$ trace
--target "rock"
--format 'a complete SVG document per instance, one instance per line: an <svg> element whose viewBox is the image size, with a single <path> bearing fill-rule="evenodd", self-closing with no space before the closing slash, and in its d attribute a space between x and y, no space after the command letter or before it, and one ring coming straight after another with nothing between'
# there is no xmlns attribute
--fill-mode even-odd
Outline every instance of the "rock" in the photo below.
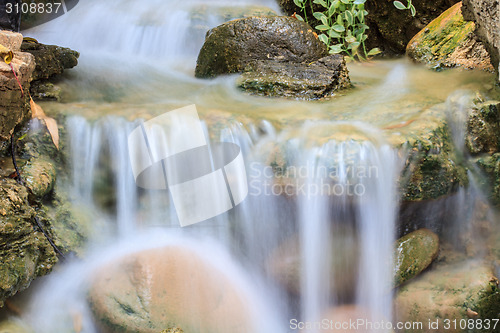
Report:
<svg viewBox="0 0 500 333"><path fill-rule="evenodd" d="M9 297L27 288L33 279L49 273L57 260L55 253L43 234L33 229L33 219L35 211L28 203L28 193L26 188L18 184L13 179L0 179L0 306Z"/></svg>
<svg viewBox="0 0 500 333"><path fill-rule="evenodd" d="M23 38L22 34L16 32L6 31L1 31L0 34L0 44L6 47L12 51L20 51L22 42L23 42Z"/></svg>
<svg viewBox="0 0 500 333"><path fill-rule="evenodd" d="M27 121L30 117L30 110L28 93L23 95L10 66L3 62L3 59L0 63L0 124L3 124L0 128L0 142L10 140L10 137L13 132L15 127ZM11 63L23 88L24 91L29 91L31 76L35 67L34 57L30 54L15 50L19 44L19 40L22 36L14 33L2 31L0 34L0 42L9 45L13 48L14 57Z"/></svg>
<svg viewBox="0 0 500 333"><path fill-rule="evenodd" d="M462 3L459 2L435 19L410 40L406 50L407 55L415 61L427 64L430 68L439 69L446 67L461 67L469 69L479 69L493 71L488 54L481 42L476 41L474 34L474 23L464 21L461 12Z"/></svg>
<svg viewBox="0 0 500 333"><path fill-rule="evenodd" d="M240 88L252 94L275 97L287 97L310 100L333 96L336 91L347 88L351 86L346 65L343 56L339 55L330 55L312 63L303 63L299 64L274 61L259 61L249 64L245 69L245 71L238 81L238 84Z"/></svg>
<svg viewBox="0 0 500 333"><path fill-rule="evenodd" d="M21 46L22 51L32 54L35 58L36 66L32 76L33 80L47 79L56 75L62 74L65 69L69 69L75 67L78 63L79 52L70 49L53 45L46 45L31 41L24 41Z"/></svg>
<svg viewBox="0 0 500 333"><path fill-rule="evenodd" d="M33 99L37 100L60 101L61 97L61 88L57 85L50 82L40 81L36 81L31 84L30 92L33 98Z"/></svg>
<svg viewBox="0 0 500 333"><path fill-rule="evenodd" d="M478 103L469 113L467 121L467 127L465 140L466 146L472 154L485 153L494 153L500 150L500 101L487 101L489 102Z"/></svg>
<svg viewBox="0 0 500 333"><path fill-rule="evenodd" d="M449 7L458 2L458 0L413 0L412 3L416 9L416 16L413 18L408 10L399 10L394 7L393 1L381 0L374 0L365 2L365 8L369 13L366 17L366 24L369 26L367 43L367 49L378 47L386 54L404 54L407 45L411 38ZM292 15L295 12L302 15L301 10L294 4L293 0L279 0L279 4L288 15ZM308 15L312 27L318 25L308 9ZM320 5L314 5L315 11L321 10Z"/></svg>
<svg viewBox="0 0 500 333"><path fill-rule="evenodd" d="M56 170L52 162L42 158L33 158L24 165L21 170L21 174L26 185L34 196L38 198L42 198L46 195L51 192L54 186L56 179Z"/></svg>
<svg viewBox="0 0 500 333"><path fill-rule="evenodd" d="M497 79L500 80L499 74L500 52L500 32L498 27L500 26L500 1L482 0L463 0L462 14L465 20L474 21L476 24L476 28L475 32L478 37L485 46L491 58L491 64L495 67L497 75Z"/></svg>
<svg viewBox="0 0 500 333"><path fill-rule="evenodd" d="M452 321L456 319L458 324L461 320L468 320L470 315L476 313L472 319L492 319L500 317L500 293L498 287L498 282L491 268L482 262L470 262L442 265L412 281L400 288L394 302L395 317L397 321L426 323L439 320L439 329L434 332L463 332L457 323L456 329L452 324L448 330L444 328L444 318ZM491 325L490 329L481 330L481 332L498 332ZM419 330L407 330L404 332L423 332Z"/></svg>
<svg viewBox="0 0 500 333"><path fill-rule="evenodd" d="M164 248L148 250L133 254L110 263L97 272L89 292L89 302L95 318L100 324L105 332L122 332L157 333L165 329L182 328L186 333L199 332L208 332L231 333L255 331L249 315L248 301L242 292L226 275L193 251L179 246L169 246Z"/></svg>
<svg viewBox="0 0 500 333"><path fill-rule="evenodd" d="M395 252L394 256L395 260L394 284L396 287L415 277L428 267L437 256L439 249L439 240L438 236L429 230L425 229L420 229L404 236L397 240L395 246Z"/></svg>
<svg viewBox="0 0 500 333"><path fill-rule="evenodd" d="M200 78L208 78L223 74L238 73L243 72L246 66L250 63L257 60L275 60L285 62L312 62L328 55L327 48L317 37L310 26L305 23L289 17L271 16L267 17L253 17L240 19L227 22L209 31L198 57L195 75Z"/></svg>
<svg viewBox="0 0 500 333"><path fill-rule="evenodd" d="M488 199L497 206L500 205L500 153L496 153L492 155L482 156L475 159L474 162L487 177L478 177L479 183L484 192L488 194Z"/></svg>
<svg viewBox="0 0 500 333"><path fill-rule="evenodd" d="M330 248L325 250L325 256L331 256L331 263L330 272L332 272L330 286L334 287L329 293L339 301L352 299L355 295L359 258L359 251L357 237L352 230L346 228L336 231L331 237ZM297 296L301 295L301 278L303 266L301 256L301 245L299 237L295 236L279 245L272 253L267 262L267 268L271 276L291 294Z"/></svg>

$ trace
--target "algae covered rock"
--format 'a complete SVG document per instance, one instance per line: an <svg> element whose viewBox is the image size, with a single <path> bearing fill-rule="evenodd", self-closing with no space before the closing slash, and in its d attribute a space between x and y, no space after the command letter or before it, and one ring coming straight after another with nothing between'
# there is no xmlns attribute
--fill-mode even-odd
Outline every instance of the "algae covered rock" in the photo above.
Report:
<svg viewBox="0 0 500 333"><path fill-rule="evenodd" d="M33 80L47 79L56 75L63 73L65 69L69 69L75 67L78 63L79 52L70 49L54 45L46 45L32 41L23 41L21 48L22 51L32 54L35 58L36 66L32 76Z"/></svg>
<svg viewBox="0 0 500 333"><path fill-rule="evenodd" d="M195 72L196 77L203 78L208 78L223 74L238 73L243 72L246 66L250 63L257 60L271 60L300 63L305 62L312 62L328 55L326 45L319 40L309 25L290 17L269 16L267 17L250 17L227 22L209 31L204 44L200 51Z"/></svg>
<svg viewBox="0 0 500 333"><path fill-rule="evenodd" d="M474 106L469 115L467 121L467 129L465 141L468 149L472 154L485 153L494 153L500 150L500 101L488 101Z"/></svg>
<svg viewBox="0 0 500 333"><path fill-rule="evenodd" d="M34 209L28 203L28 191L24 186L17 184L13 179L2 179L0 183L0 306L4 300L29 286L32 280L39 276L49 273L57 260L55 253L47 240L41 232L33 230Z"/></svg>
<svg viewBox="0 0 500 333"><path fill-rule="evenodd" d="M490 320L499 318L500 313L500 293L498 287L498 281L493 272L492 268L484 263L471 261L470 262L442 265L414 280L406 284L400 288L394 302L395 316L397 321L429 323L429 319L433 322L438 321L439 325L437 330L433 332L463 332L458 325L445 327L445 320L461 322L459 320L481 319L484 324L486 319ZM498 332L498 324L495 330L492 321L488 329L484 326L477 332ZM402 332L422 332L422 329L409 329Z"/></svg>
<svg viewBox="0 0 500 333"><path fill-rule="evenodd" d="M255 332L255 327L251 320L249 305L242 290L221 271L196 252L179 246L169 246L163 248L147 250L124 257L108 264L96 272L89 293L89 302L95 318L104 332L137 333L157 333L163 330L182 328L185 333L205 332L232 333L246 333Z"/></svg>
<svg viewBox="0 0 500 333"><path fill-rule="evenodd" d="M459 2L438 17L412 38L406 49L407 55L415 61L427 64L430 68L439 69L446 67L456 67L458 66L470 69L475 68L492 71L489 55L481 42L476 41L474 34L474 23L464 21L461 11L462 2Z"/></svg>
<svg viewBox="0 0 500 333"><path fill-rule="evenodd" d="M439 249L439 240L438 236L429 230L425 229L420 229L404 236L396 241L394 259L395 257L395 265L394 284L396 287L415 277L428 267L437 256Z"/></svg>
<svg viewBox="0 0 500 333"><path fill-rule="evenodd" d="M333 96L339 90L350 87L350 81L346 65L343 56L339 55L331 55L310 63L300 63L302 64L273 61L259 61L252 63L246 67L245 72L239 79L238 82L240 88L252 94L275 97L287 97L310 100Z"/></svg>
<svg viewBox="0 0 500 333"><path fill-rule="evenodd" d="M54 186L56 178L56 171L55 167L52 162L42 158L33 158L25 164L22 168L21 173L24 182L34 196L38 198L42 198L50 192L51 192Z"/></svg>

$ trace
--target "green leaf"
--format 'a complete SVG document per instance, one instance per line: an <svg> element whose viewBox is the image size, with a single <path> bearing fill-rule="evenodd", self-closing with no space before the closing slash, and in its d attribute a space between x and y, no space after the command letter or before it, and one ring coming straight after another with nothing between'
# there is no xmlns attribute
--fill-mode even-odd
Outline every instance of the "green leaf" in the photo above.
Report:
<svg viewBox="0 0 500 333"><path fill-rule="evenodd" d="M334 5L334 3L332 3L328 11L328 17L332 17L333 15L334 13L335 15L336 9Z"/></svg>
<svg viewBox="0 0 500 333"><path fill-rule="evenodd" d="M302 1L300 0L293 0L294 4L298 7L302 8Z"/></svg>
<svg viewBox="0 0 500 333"><path fill-rule="evenodd" d="M400 10L403 10L407 9L405 5L399 1L395 0L397 1L393 1L393 3L396 8Z"/></svg>
<svg viewBox="0 0 500 333"><path fill-rule="evenodd" d="M299 20L300 21L304 21L304 20L299 14L295 13L295 18Z"/></svg>
<svg viewBox="0 0 500 333"><path fill-rule="evenodd" d="M338 25L342 25L343 26L344 24L342 16L342 14L339 14L337 17L336 22Z"/></svg>
<svg viewBox="0 0 500 333"><path fill-rule="evenodd" d="M413 18L416 14L416 10L414 6L412 5L410 5L411 16L412 14Z"/></svg>
<svg viewBox="0 0 500 333"><path fill-rule="evenodd" d="M339 24L336 24L331 28L337 32L343 32L345 31L345 27L344 26Z"/></svg>
<svg viewBox="0 0 500 333"><path fill-rule="evenodd" d="M321 31L325 31L330 29L330 27L325 25L319 25L314 28Z"/></svg>
<svg viewBox="0 0 500 333"><path fill-rule="evenodd" d="M342 52L343 50L343 44L338 44L330 46L330 53L337 54Z"/></svg>
<svg viewBox="0 0 500 333"><path fill-rule="evenodd" d="M353 50L357 49L360 45L360 43L358 42L352 42L354 43L350 43L347 48L348 49L353 49Z"/></svg>
<svg viewBox="0 0 500 333"><path fill-rule="evenodd" d="M346 11L345 13L346 19L348 23L349 26L353 25L354 21L354 17L352 13L350 11Z"/></svg>
<svg viewBox="0 0 500 333"><path fill-rule="evenodd" d="M345 40L349 43L352 43L357 42L357 39L353 36L347 36Z"/></svg>
<svg viewBox="0 0 500 333"><path fill-rule="evenodd" d="M330 38L337 38L337 39L342 37L341 34L332 29L328 31Z"/></svg>
<svg viewBox="0 0 500 333"><path fill-rule="evenodd" d="M350 0L340 0L341 2L345 4L349 4L350 2Z"/></svg>
<svg viewBox="0 0 500 333"><path fill-rule="evenodd" d="M325 18L326 20L326 16L323 13L319 12L314 12L313 15L317 20L322 20L322 18Z"/></svg>
<svg viewBox="0 0 500 333"><path fill-rule="evenodd" d="M327 45L328 45L328 37L324 34L320 34L318 37L320 41Z"/></svg>
<svg viewBox="0 0 500 333"><path fill-rule="evenodd" d="M357 16L360 22L364 22L364 11L358 11Z"/></svg>
<svg viewBox="0 0 500 333"><path fill-rule="evenodd" d="M356 5L364 4L366 1L367 0L355 0L354 3Z"/></svg>
<svg viewBox="0 0 500 333"><path fill-rule="evenodd" d="M313 3L318 4L319 4L325 8L328 8L328 6L324 0L314 0Z"/></svg>
<svg viewBox="0 0 500 333"><path fill-rule="evenodd" d="M339 8L341 4L340 0L334 0L333 3L334 8L337 9Z"/></svg>
<svg viewBox="0 0 500 333"><path fill-rule="evenodd" d="M375 48L371 49L369 52L368 50L367 56L371 56L376 55L381 53L381 52L378 48Z"/></svg>
<svg viewBox="0 0 500 333"><path fill-rule="evenodd" d="M26 138L28 133L23 134L21 137L19 137L17 141L21 141Z"/></svg>

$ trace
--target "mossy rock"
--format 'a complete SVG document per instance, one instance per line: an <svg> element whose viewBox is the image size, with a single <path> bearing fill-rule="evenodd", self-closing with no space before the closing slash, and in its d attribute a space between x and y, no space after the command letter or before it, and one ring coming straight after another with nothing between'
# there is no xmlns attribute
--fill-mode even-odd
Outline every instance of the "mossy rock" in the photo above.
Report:
<svg viewBox="0 0 500 333"><path fill-rule="evenodd" d="M17 184L13 179L1 179L0 185L0 306L4 300L29 286L32 280L39 276L49 273L57 260L56 256L50 244L42 233L33 229L35 210L28 204L28 191L24 186Z"/></svg>
<svg viewBox="0 0 500 333"><path fill-rule="evenodd" d="M459 2L439 16L416 35L412 39L408 44L406 51L409 57L418 62L425 63L430 67L436 69L459 66L467 68L476 68L493 71L488 54L483 45L474 39L474 32L475 26L473 22L468 22L464 21L461 11L462 2Z"/></svg>
<svg viewBox="0 0 500 333"><path fill-rule="evenodd" d="M476 178L483 191L488 194L488 199L493 203L498 206L500 203L500 153L496 153L491 155L480 156L473 160L473 161L479 168L485 174L482 174L477 177Z"/></svg>
<svg viewBox="0 0 500 333"><path fill-rule="evenodd" d="M436 332L463 332L459 327L448 330L443 329L444 319L454 320L485 319L493 320L499 317L500 293L498 289L498 281L491 267L485 263L478 261L471 261L452 264L443 264L411 281L400 288L394 301L395 317L397 321L428 323L429 320L434 321L439 320L440 326ZM498 327L494 330L492 324L490 328L470 332L487 332L491 333L498 332ZM422 332L420 330L403 330L404 333Z"/></svg>
<svg viewBox="0 0 500 333"><path fill-rule="evenodd" d="M470 112L467 122L467 131L465 141L467 148L472 154L487 153L491 154L500 151L500 101L487 101L489 102L478 103Z"/></svg>
<svg viewBox="0 0 500 333"><path fill-rule="evenodd" d="M257 60L273 60L298 63L315 61L329 54L326 45L319 40L309 25L293 18L280 16L267 16L265 17L254 17L232 20L210 30L207 34L205 42L200 51L197 61L195 76L201 78L210 78L218 75L243 72L246 66L250 63Z"/></svg>
<svg viewBox="0 0 500 333"><path fill-rule="evenodd" d="M298 64L294 63L287 63L275 61L261 61L255 62L247 66L244 73L238 80L238 86L243 90L251 94L273 97L286 97L296 99L314 100L333 96L337 91L351 87L348 71L343 56L339 55L330 55L315 62Z"/></svg>
<svg viewBox="0 0 500 333"><path fill-rule="evenodd" d="M54 164L46 159L42 158L33 158L26 163L20 170L23 180L25 184L29 189L32 194L37 198L41 199L52 191L56 180L56 170Z"/></svg>
<svg viewBox="0 0 500 333"><path fill-rule="evenodd" d="M429 230L425 229L420 229L404 236L397 240L395 246L395 252L394 256L395 260L395 264L394 285L397 287L418 275L419 274L428 267L437 256L439 249L439 240L438 236Z"/></svg>

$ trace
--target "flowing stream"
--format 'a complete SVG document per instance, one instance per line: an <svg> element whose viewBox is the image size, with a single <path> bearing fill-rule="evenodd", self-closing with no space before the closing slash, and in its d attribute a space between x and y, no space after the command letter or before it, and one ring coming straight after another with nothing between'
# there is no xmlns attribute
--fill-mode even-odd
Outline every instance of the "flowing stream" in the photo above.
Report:
<svg viewBox="0 0 500 333"><path fill-rule="evenodd" d="M456 72L435 73L400 60L348 65L357 90L340 94L330 101L309 102L269 99L247 95L234 88L234 75L208 81L193 79L197 53L203 42L206 31L227 19L220 12L249 5L265 5L279 12L277 3L262 0L176 1L89 0L80 2L76 8L58 19L26 32L44 43L66 46L81 51L80 64L62 80L64 103L42 103L48 114L65 113L69 115L66 125L71 162L71 181L58 186L66 187L75 201L95 216L95 232L87 247L85 259L72 261L38 283L24 317L39 332L71 332L76 318L81 318L81 332L98 332L86 301L89 282L98 268L110 260L142 250L172 244L191 249L223 272L240 289L253 313L256 332L289 332L292 320L315 323L327 318L338 309L354 306L372 321L392 319L393 242L396 236L396 217L399 206L397 183L405 157L404 152L393 149L390 141L405 134L404 128L388 137L380 128L414 119L424 110L445 100L457 87L480 88L485 74ZM205 136L216 142L230 142L239 145L245 162L249 188L247 199L229 212L182 229L169 191L141 189L135 183L129 157L128 136L140 124L164 113L191 104L197 105ZM274 146L285 147L288 155L280 176L273 174L268 164ZM286 287L278 283L281 264L292 257L298 277ZM314 327L307 332L321 332Z"/></svg>

